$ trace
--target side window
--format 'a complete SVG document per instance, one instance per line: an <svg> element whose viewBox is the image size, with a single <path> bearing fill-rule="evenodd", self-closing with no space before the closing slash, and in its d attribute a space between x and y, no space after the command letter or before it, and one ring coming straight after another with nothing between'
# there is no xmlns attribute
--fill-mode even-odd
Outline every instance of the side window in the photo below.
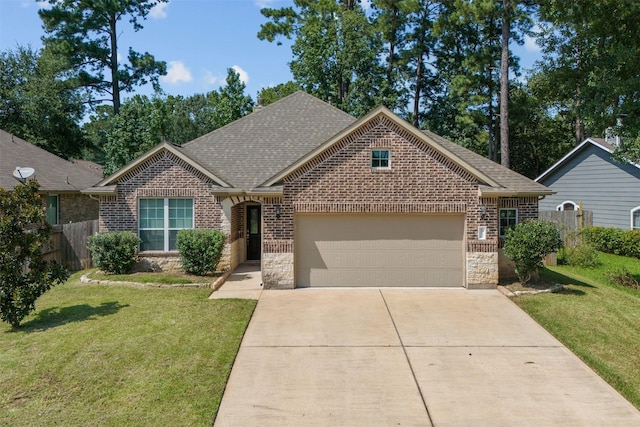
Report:
<svg viewBox="0 0 640 427"><path fill-rule="evenodd" d="M511 209L500 209L499 214L499 237L504 237L508 229L514 227L517 223L517 209L509 208Z"/></svg>
<svg viewBox="0 0 640 427"><path fill-rule="evenodd" d="M58 195L48 195L47 198L46 212L47 222L51 225L58 225L59 221L59 199Z"/></svg>
<svg viewBox="0 0 640 427"><path fill-rule="evenodd" d="M631 210L631 228L632 230L636 230L640 229L640 206L637 207Z"/></svg>
<svg viewBox="0 0 640 427"><path fill-rule="evenodd" d="M558 211L571 211L578 210L578 204L577 204L572 201L564 201L556 207L557 212Z"/></svg>

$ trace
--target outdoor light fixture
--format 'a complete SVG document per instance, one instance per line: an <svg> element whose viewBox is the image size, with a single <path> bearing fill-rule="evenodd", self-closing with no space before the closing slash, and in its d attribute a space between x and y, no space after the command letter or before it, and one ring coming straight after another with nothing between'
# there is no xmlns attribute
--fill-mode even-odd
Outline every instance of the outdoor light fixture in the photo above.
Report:
<svg viewBox="0 0 640 427"><path fill-rule="evenodd" d="M277 219L279 219L281 215L281 205L276 205L275 208L275 215Z"/></svg>
<svg viewBox="0 0 640 427"><path fill-rule="evenodd" d="M480 218L483 220L487 219L486 218L486 214L487 208L486 204L483 204L481 208L481 213Z"/></svg>

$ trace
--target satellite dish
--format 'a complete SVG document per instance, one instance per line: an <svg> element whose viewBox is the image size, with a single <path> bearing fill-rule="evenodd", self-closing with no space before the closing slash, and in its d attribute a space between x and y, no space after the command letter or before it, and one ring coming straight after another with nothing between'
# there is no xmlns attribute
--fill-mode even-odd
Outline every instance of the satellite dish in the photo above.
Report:
<svg viewBox="0 0 640 427"><path fill-rule="evenodd" d="M29 167L16 167L16 168L13 172L13 176L17 179L22 182L24 182L29 178L34 175L35 171L33 168Z"/></svg>

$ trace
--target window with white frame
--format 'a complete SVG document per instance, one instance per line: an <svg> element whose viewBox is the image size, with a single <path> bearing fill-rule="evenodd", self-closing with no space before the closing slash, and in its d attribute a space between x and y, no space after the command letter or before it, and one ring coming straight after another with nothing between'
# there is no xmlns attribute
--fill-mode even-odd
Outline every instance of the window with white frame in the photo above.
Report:
<svg viewBox="0 0 640 427"><path fill-rule="evenodd" d="M193 199L185 198L145 198L139 200L139 236L141 240L140 251L173 251L177 250L176 241L178 230L193 228L194 221L193 216Z"/></svg>
<svg viewBox="0 0 640 427"><path fill-rule="evenodd" d="M518 221L518 213L517 209L513 208L507 209L500 209L499 214L499 237L504 237L508 229L515 227Z"/></svg>
<svg viewBox="0 0 640 427"><path fill-rule="evenodd" d="M48 224L53 225L59 225L59 199L58 195L47 195L46 215Z"/></svg>
<svg viewBox="0 0 640 427"><path fill-rule="evenodd" d="M631 210L631 229L633 230L640 229L640 206L636 207Z"/></svg>
<svg viewBox="0 0 640 427"><path fill-rule="evenodd" d="M575 203L571 201L564 201L556 207L557 212L558 211L568 211L566 210L573 211L578 210L578 204Z"/></svg>
<svg viewBox="0 0 640 427"><path fill-rule="evenodd" d="M390 150L386 149L375 149L371 151L371 169L390 169Z"/></svg>

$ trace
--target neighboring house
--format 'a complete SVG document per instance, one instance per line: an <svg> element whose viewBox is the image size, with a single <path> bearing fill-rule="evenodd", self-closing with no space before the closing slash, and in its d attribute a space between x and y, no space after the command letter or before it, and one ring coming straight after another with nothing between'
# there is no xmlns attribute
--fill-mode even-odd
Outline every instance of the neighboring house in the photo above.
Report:
<svg viewBox="0 0 640 427"><path fill-rule="evenodd" d="M588 138L537 178L536 181L552 189L556 194L544 198L540 203L540 210L577 210L581 202L583 210L592 211L593 225L631 229L640 229L640 166L632 163L623 163L612 160L612 156L615 146L599 138Z"/></svg>
<svg viewBox="0 0 640 427"><path fill-rule="evenodd" d="M93 163L82 161L75 163L65 160L7 132L0 130L0 188L10 190L22 184L12 175L17 166L21 168L28 167L35 169L34 178L38 181L43 200L47 208L47 221L53 225L98 219L99 205L97 199L80 193L81 190L97 183L102 179L101 167Z"/></svg>
<svg viewBox="0 0 640 427"><path fill-rule="evenodd" d="M430 132L419 130L381 106L359 120L303 92L298 92L180 147L164 142L85 192L100 198L100 227L102 231L131 230L142 238L141 255L147 263L160 266L177 261L175 242L177 231L184 228L216 228L228 235L221 269L232 268L247 260L261 260L264 288L287 288L317 286L444 286L477 288L494 287L498 281L499 235L519 221L537 217L539 197L552 193L549 189Z"/></svg>

